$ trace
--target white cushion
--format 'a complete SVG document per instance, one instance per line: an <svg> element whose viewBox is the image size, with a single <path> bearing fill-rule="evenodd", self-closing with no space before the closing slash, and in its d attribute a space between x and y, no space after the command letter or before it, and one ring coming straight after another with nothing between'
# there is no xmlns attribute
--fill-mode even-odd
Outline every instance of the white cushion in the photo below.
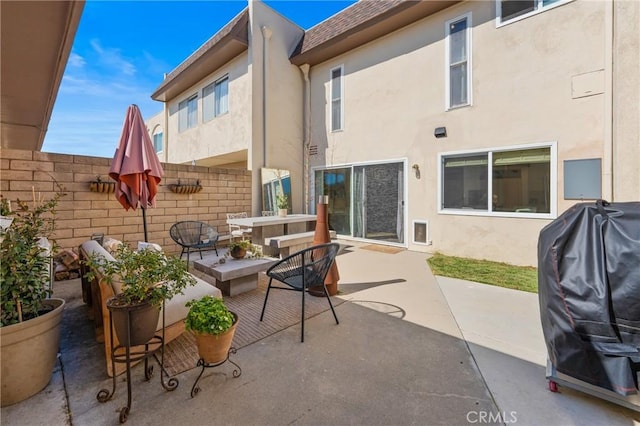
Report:
<svg viewBox="0 0 640 426"><path fill-rule="evenodd" d="M165 302L166 312L165 323L167 326L179 321L185 319L189 310L185 305L188 301L192 300L199 299L206 295L211 295L217 298L222 298L222 294L220 290L214 286L201 279L194 277L196 280L196 285L187 287L184 291L184 294L179 294L170 299ZM162 314L159 319L157 330L160 330L162 325Z"/></svg>

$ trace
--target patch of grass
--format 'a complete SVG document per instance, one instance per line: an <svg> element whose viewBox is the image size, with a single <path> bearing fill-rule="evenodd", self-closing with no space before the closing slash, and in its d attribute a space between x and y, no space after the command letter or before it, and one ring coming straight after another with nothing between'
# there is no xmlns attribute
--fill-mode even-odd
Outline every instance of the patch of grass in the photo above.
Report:
<svg viewBox="0 0 640 426"><path fill-rule="evenodd" d="M427 261L434 274L442 276L461 279L503 287L535 293L538 291L537 280L537 268L521 266L517 266L504 263L449 256L444 255L439 252L430 257Z"/></svg>

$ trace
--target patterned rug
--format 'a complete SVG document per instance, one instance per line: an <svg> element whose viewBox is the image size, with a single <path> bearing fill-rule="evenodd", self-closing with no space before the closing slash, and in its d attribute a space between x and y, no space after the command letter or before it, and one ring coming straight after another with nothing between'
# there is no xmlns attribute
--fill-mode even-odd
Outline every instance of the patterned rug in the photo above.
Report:
<svg viewBox="0 0 640 426"><path fill-rule="evenodd" d="M233 346L239 349L271 335L277 332L300 322L301 293L293 291L271 291L262 323L259 319L268 283L263 277L259 282L258 289L232 297L225 297L225 303L229 309L238 315L239 321L234 337ZM172 376L196 367L199 358L194 336L190 333L186 332L166 345L164 357L165 366L170 376ZM325 297L306 296L305 301L305 318L310 318L330 309ZM344 301L335 297L331 297L334 307L338 306Z"/></svg>

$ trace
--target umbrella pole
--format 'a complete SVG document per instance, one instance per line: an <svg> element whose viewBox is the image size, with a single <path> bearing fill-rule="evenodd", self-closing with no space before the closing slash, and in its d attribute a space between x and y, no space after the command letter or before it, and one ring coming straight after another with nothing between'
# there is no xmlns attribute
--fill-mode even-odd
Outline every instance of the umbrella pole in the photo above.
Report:
<svg viewBox="0 0 640 426"><path fill-rule="evenodd" d="M146 213L146 209L144 208L142 208L143 221L144 237L144 241L148 243L147 228Z"/></svg>

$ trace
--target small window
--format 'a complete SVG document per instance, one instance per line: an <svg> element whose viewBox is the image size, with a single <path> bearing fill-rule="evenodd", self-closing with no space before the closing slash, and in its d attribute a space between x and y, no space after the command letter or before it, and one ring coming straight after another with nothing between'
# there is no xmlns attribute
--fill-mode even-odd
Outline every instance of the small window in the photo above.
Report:
<svg viewBox="0 0 640 426"><path fill-rule="evenodd" d="M197 95L193 95L192 97L186 100L179 103L179 123L178 128L179 132L185 131L190 128L193 128L197 126Z"/></svg>
<svg viewBox="0 0 640 426"><path fill-rule="evenodd" d="M330 127L332 131L343 130L343 68L341 66L331 70L331 81L330 85L331 101L331 125Z"/></svg>
<svg viewBox="0 0 640 426"><path fill-rule="evenodd" d="M554 7L567 3L574 0L496 0L497 16L498 24L502 24L524 18Z"/></svg>
<svg viewBox="0 0 640 426"><path fill-rule="evenodd" d="M163 151L163 133L161 130L157 130L153 135L153 141L154 149L156 153L159 153Z"/></svg>
<svg viewBox="0 0 640 426"><path fill-rule="evenodd" d="M228 103L228 89L229 79L225 75L225 77L208 86L203 89L203 121L206 122L229 111Z"/></svg>
<svg viewBox="0 0 640 426"><path fill-rule="evenodd" d="M461 106L469 105L471 102L471 76L470 57L471 35L471 14L467 15L448 21L446 25L446 35L447 91L446 108L449 109Z"/></svg>

